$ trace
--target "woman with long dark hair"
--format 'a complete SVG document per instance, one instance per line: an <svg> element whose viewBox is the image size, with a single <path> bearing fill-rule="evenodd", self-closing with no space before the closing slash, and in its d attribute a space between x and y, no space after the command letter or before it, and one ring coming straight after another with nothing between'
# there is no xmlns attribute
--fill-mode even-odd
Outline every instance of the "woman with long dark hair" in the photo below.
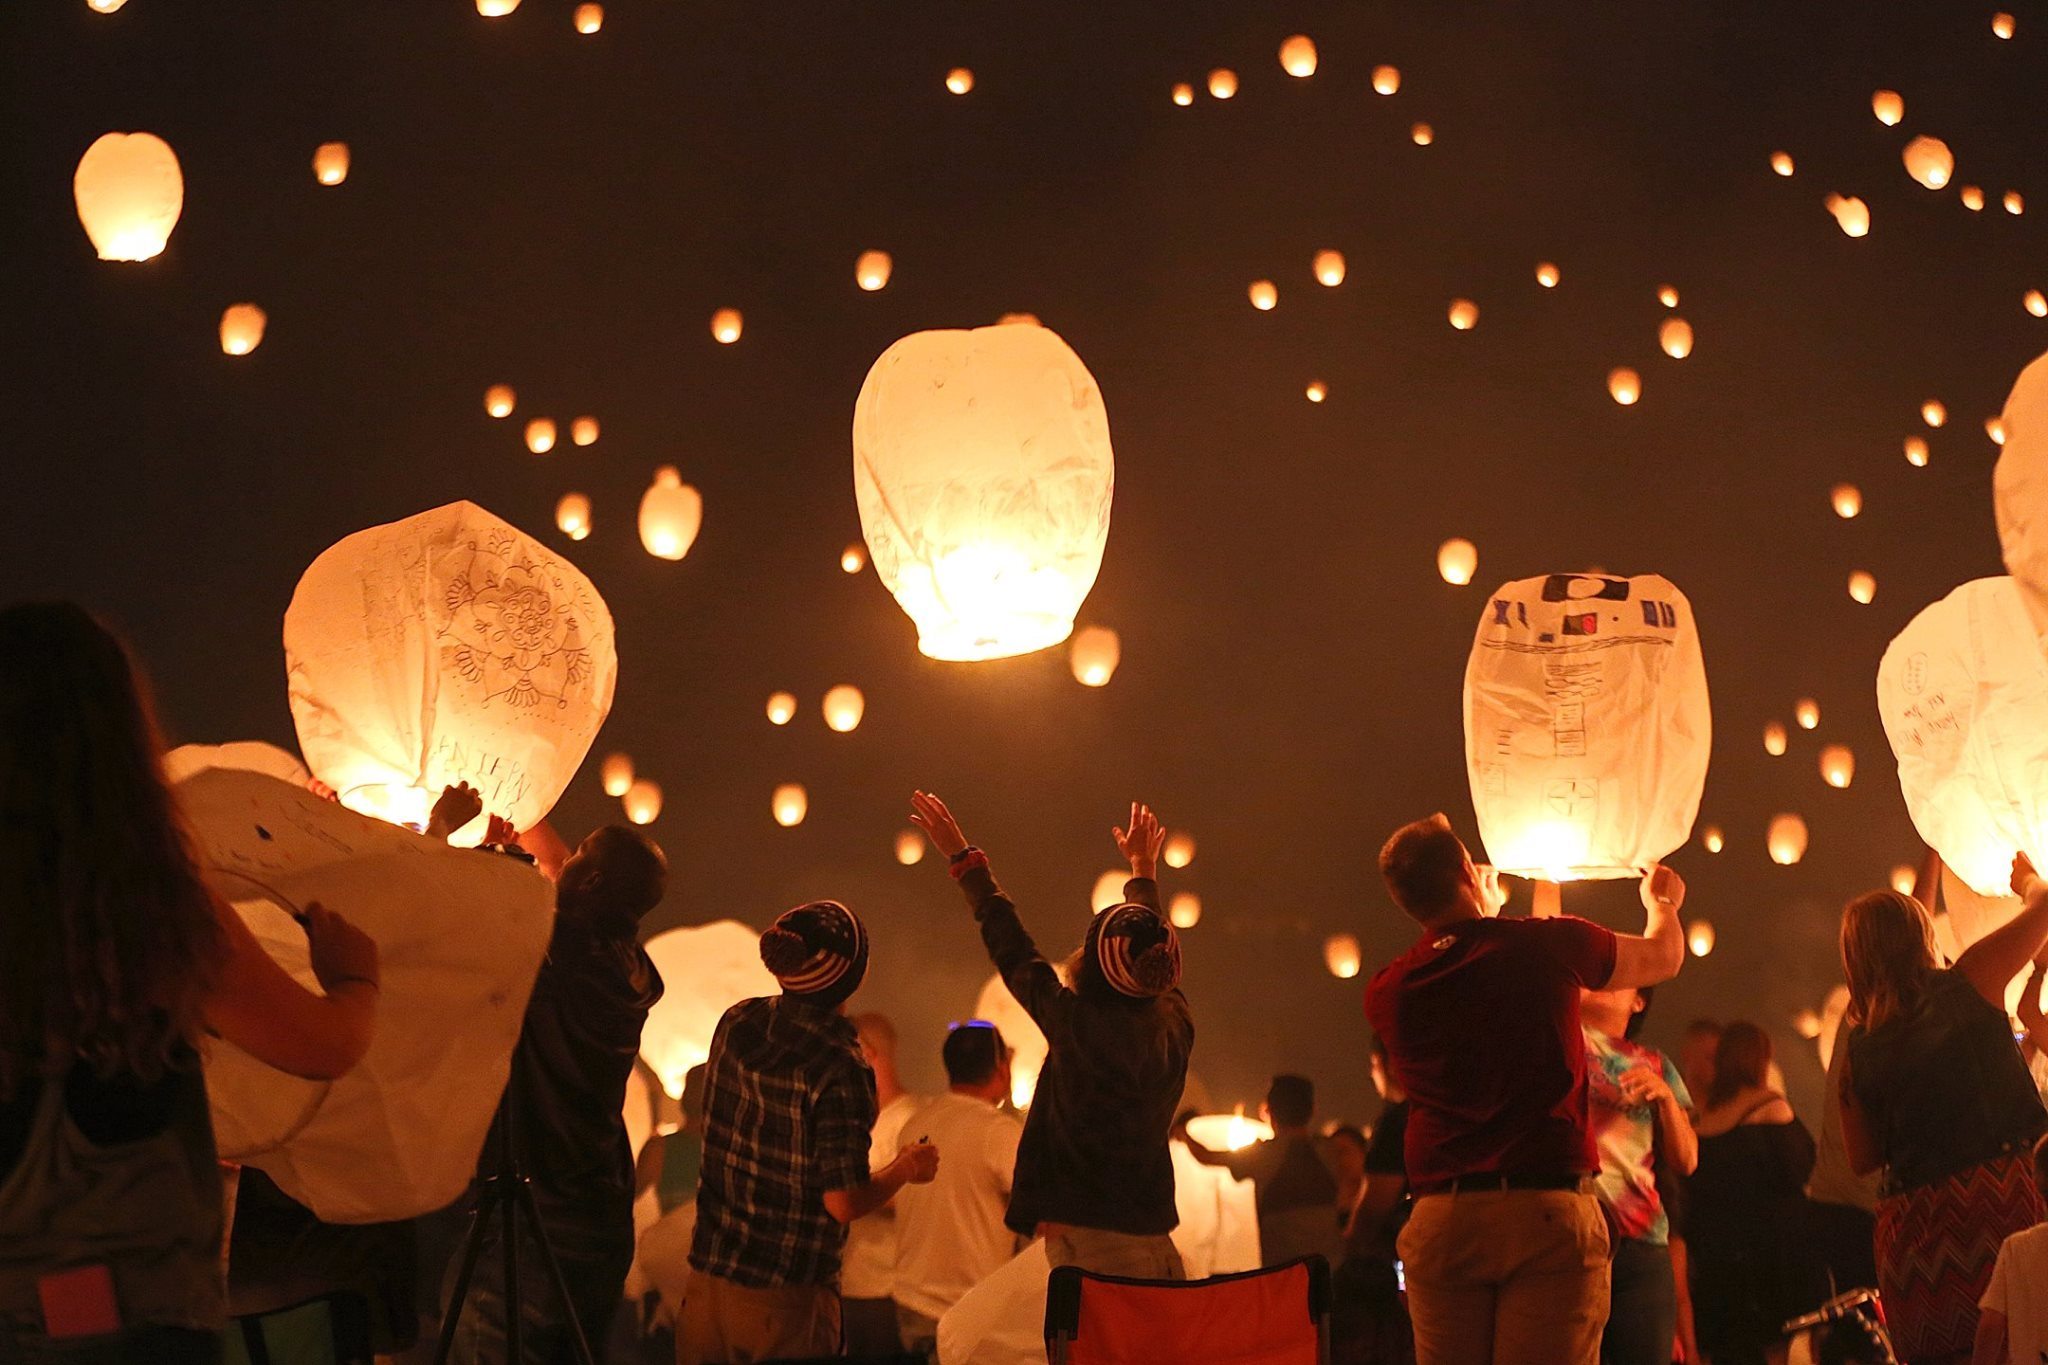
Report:
<svg viewBox="0 0 2048 1365"><path fill-rule="evenodd" d="M2006 986L2048 942L2048 889L2022 854L2015 858L2011 884L2024 903L2019 915L1970 946L1948 970L1936 961L1931 921L1918 900L1892 891L1872 892L1847 904L1839 941L1849 989L1847 1064L1836 1096L1849 1160L1859 1174L1883 1169L1875 1236L1876 1261L1886 1317L1902 1359L1913 1365L1968 1359L1983 1296L2004 1237L2043 1220L2043 1205L2029 1153L2048 1120L2012 1032L2004 1003Z"/></svg>
<svg viewBox="0 0 2048 1365"><path fill-rule="evenodd" d="M162 746L140 676L120 643L77 605L41 602L0 609L0 1360L79 1363L146 1361L159 1365L216 1359L223 1320L222 1188L198 1052L212 1032L281 1070L319 1079L343 1075L368 1047L378 974L376 945L328 910L309 909L310 960L327 994L308 993L276 965L200 874L160 765Z"/></svg>

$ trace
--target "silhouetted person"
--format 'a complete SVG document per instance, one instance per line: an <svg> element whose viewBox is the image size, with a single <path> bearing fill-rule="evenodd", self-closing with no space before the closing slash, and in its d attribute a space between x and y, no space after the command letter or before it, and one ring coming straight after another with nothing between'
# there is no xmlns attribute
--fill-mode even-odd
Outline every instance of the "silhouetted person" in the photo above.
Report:
<svg viewBox="0 0 2048 1365"><path fill-rule="evenodd" d="M1274 1135L1234 1152L1212 1151L1186 1135L1185 1122L1178 1129L1197 1162L1226 1169L1237 1179L1253 1181L1263 1265L1273 1266L1316 1253L1333 1262L1337 1259L1341 1230L1336 1216L1337 1182L1311 1129L1315 1105L1313 1084L1305 1077L1284 1074L1273 1077L1261 1113Z"/></svg>

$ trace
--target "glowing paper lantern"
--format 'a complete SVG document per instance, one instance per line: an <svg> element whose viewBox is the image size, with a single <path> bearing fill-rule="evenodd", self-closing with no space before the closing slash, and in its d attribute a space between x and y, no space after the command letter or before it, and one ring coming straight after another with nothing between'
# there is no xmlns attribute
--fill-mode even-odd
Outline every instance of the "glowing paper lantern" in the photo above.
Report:
<svg viewBox="0 0 2048 1365"><path fill-rule="evenodd" d="M249 303L230 305L223 313L219 327L220 344L224 353L231 356L243 356L254 350L261 343L268 317L260 307Z"/></svg>
<svg viewBox="0 0 2048 1365"><path fill-rule="evenodd" d="M2022 195L2017 191L2007 191L2002 200L2003 207L2008 214L2015 216L2021 215L2024 210L2024 203Z"/></svg>
<svg viewBox="0 0 2048 1365"><path fill-rule="evenodd" d="M479 790L485 810L527 831L547 815L570 782L610 709L618 666L611 615L588 578L546 546L472 503L459 502L348 536L321 554L301 577L285 615L283 633L290 707L306 764L350 809L394 823L422 826L444 787L465 781ZM468 833L482 835L481 816Z"/></svg>
<svg viewBox="0 0 2048 1365"><path fill-rule="evenodd" d="M1921 413L1923 420L1928 427L1937 429L1945 425L1947 418L1947 411L1944 404L1938 400L1931 399L1922 404Z"/></svg>
<svg viewBox="0 0 2048 1365"><path fill-rule="evenodd" d="M1326 249L1316 253L1312 264L1313 272L1318 282L1327 287L1334 287L1342 283L1346 274L1346 263L1342 252Z"/></svg>
<svg viewBox="0 0 2048 1365"><path fill-rule="evenodd" d="M1539 264L1536 268L1536 279L1540 286L1547 289L1556 287L1561 279L1559 268L1553 263L1545 262Z"/></svg>
<svg viewBox="0 0 2048 1365"><path fill-rule="evenodd" d="M517 9L522 0L476 0L477 11L483 17L494 18L507 16Z"/></svg>
<svg viewBox="0 0 2048 1365"><path fill-rule="evenodd" d="M1172 102L1177 106L1186 107L1193 103L1194 93L1192 85L1184 82L1173 85L1171 93Z"/></svg>
<svg viewBox="0 0 2048 1365"><path fill-rule="evenodd" d="M2048 318L2048 295L2037 289L2025 291L2022 301L2025 311L2036 318Z"/></svg>
<svg viewBox="0 0 2048 1365"><path fill-rule="evenodd" d="M1773 818L1767 830L1767 849L1773 862L1782 866L1794 865L1802 859L1808 845L1808 832L1804 819L1795 814L1780 814Z"/></svg>
<svg viewBox="0 0 2048 1365"><path fill-rule="evenodd" d="M1109 682L1120 661L1120 641L1116 631L1102 627L1088 627L1074 633L1070 647L1070 668L1076 680L1087 687L1102 687Z"/></svg>
<svg viewBox="0 0 2048 1365"><path fill-rule="evenodd" d="M1892 889L1902 895L1912 894L1917 882L1917 873L1915 868L1907 864L1895 865L1890 873L1889 882Z"/></svg>
<svg viewBox="0 0 2048 1365"><path fill-rule="evenodd" d="M1190 866L1196 854L1198 844L1192 835L1184 831L1174 831L1169 834L1162 851L1162 861L1170 868L1178 870Z"/></svg>
<svg viewBox="0 0 2048 1365"><path fill-rule="evenodd" d="M573 16L574 27L579 34L592 35L600 31L604 20L604 10L602 5L597 3L584 3L578 5Z"/></svg>
<svg viewBox="0 0 2048 1365"><path fill-rule="evenodd" d="M853 437L857 503L875 571L918 627L920 651L941 660L983 660L1033 652L1064 640L1098 573L1109 526L1115 467L1101 390L1079 358L1055 333L1027 322L974 329L918 332L893 344L871 368L856 403Z"/></svg>
<svg viewBox="0 0 2048 1365"><path fill-rule="evenodd" d="M1130 874L1127 869L1111 869L1098 876L1091 890L1090 901L1092 912L1099 914L1124 901L1124 888Z"/></svg>
<svg viewBox="0 0 2048 1365"><path fill-rule="evenodd" d="M1411 129L1411 140L1418 146L1428 146L1432 144L1434 139L1434 133L1431 125L1424 122L1416 122Z"/></svg>
<svg viewBox="0 0 2048 1365"><path fill-rule="evenodd" d="M630 756L622 752L614 752L605 758L600 769L602 787L606 795L613 797L624 797L635 779L634 765Z"/></svg>
<svg viewBox="0 0 2048 1365"><path fill-rule="evenodd" d="M1985 197L1982 188L1972 185L1963 187L1960 191L1960 201L1965 208L1973 212L1981 211L1985 205Z"/></svg>
<svg viewBox="0 0 2048 1365"><path fill-rule="evenodd" d="M510 385L496 384L487 389L484 400L487 414L494 418L504 418L514 410L516 399L515 390Z"/></svg>
<svg viewBox="0 0 2048 1365"><path fill-rule="evenodd" d="M679 471L672 466L664 466L657 471L653 481L643 495L638 512L638 527L643 546L650 555L672 561L683 559L701 530L703 507L701 496L694 487L682 483Z"/></svg>
<svg viewBox="0 0 2048 1365"><path fill-rule="evenodd" d="M663 802L663 794L659 785L642 777L631 782L622 800L624 810L630 822L642 826L650 824L659 816Z"/></svg>
<svg viewBox="0 0 2048 1365"><path fill-rule="evenodd" d="M1195 893L1183 891L1175 894L1169 899L1167 910L1168 921L1179 929L1190 929L1199 923L1202 913L1202 905L1199 897Z"/></svg>
<svg viewBox="0 0 2048 1365"><path fill-rule="evenodd" d="M1848 580L1847 589L1850 597L1859 604L1868 605L1874 601L1877 586L1874 574L1864 570L1856 570L1851 573Z"/></svg>
<svg viewBox="0 0 2048 1365"><path fill-rule="evenodd" d="M927 842L921 831L913 827L899 831L894 842L894 853L897 861L904 866L911 866L920 862L925 854Z"/></svg>
<svg viewBox="0 0 2048 1365"><path fill-rule="evenodd" d="M1381 65L1375 67L1372 73L1372 84L1376 93L1385 96L1391 96L1398 91L1401 81L1401 72L1393 65Z"/></svg>
<svg viewBox="0 0 2048 1365"><path fill-rule="evenodd" d="M979 993L972 1017L994 1024L1011 1052L1012 1102L1019 1109L1028 1108L1049 1050L1048 1041L1023 1006L1015 1000L1000 975L992 975Z"/></svg>
<svg viewBox="0 0 2048 1365"><path fill-rule="evenodd" d="M1188 1120L1187 1127L1189 1137L1212 1151L1241 1151L1257 1142L1271 1140L1273 1135L1270 1126L1258 1120L1246 1118L1241 1112L1199 1116Z"/></svg>
<svg viewBox="0 0 2048 1365"><path fill-rule="evenodd" d="M803 786L796 784L783 784L774 789L771 800L772 813L776 823L785 828L794 827L802 823L806 816L808 808L807 794Z"/></svg>
<svg viewBox="0 0 2048 1365"><path fill-rule="evenodd" d="M553 449L557 440L557 426L551 418L536 418L529 421L525 429L525 443L532 454L539 455L547 453Z"/></svg>
<svg viewBox="0 0 2048 1365"><path fill-rule="evenodd" d="M1279 50L1279 62L1290 77L1306 78L1314 74L1318 60L1316 47L1312 40L1304 35L1297 34L1286 39Z"/></svg>
<svg viewBox="0 0 2048 1365"><path fill-rule="evenodd" d="M1844 745L1836 744L1824 747L1819 757L1819 768L1824 780L1829 786L1844 790L1852 784L1855 770L1854 752Z"/></svg>
<svg viewBox="0 0 2048 1365"><path fill-rule="evenodd" d="M822 711L828 728L839 733L848 733L857 728L864 714L865 704L864 697L860 689L849 684L841 684L830 689L823 698Z"/></svg>
<svg viewBox="0 0 2048 1365"><path fill-rule="evenodd" d="M1305 396L1309 402L1319 404L1325 401L1328 395L1327 385L1318 379L1305 386Z"/></svg>
<svg viewBox="0 0 2048 1365"><path fill-rule="evenodd" d="M1252 282L1247 291L1248 297L1253 306L1260 311L1270 311L1277 305L1277 287L1271 280L1261 280Z"/></svg>
<svg viewBox="0 0 2048 1365"><path fill-rule="evenodd" d="M889 281L893 264L890 254L884 251L870 250L862 253L856 261L855 274L857 285L863 291L873 292L883 289Z"/></svg>
<svg viewBox="0 0 2048 1365"><path fill-rule="evenodd" d="M1227 100L1235 96L1238 89L1238 79L1235 72L1226 68L1218 68L1211 71L1207 78L1207 90L1212 97L1219 100Z"/></svg>
<svg viewBox="0 0 2048 1365"><path fill-rule="evenodd" d="M858 574L865 568L867 563L865 545L854 543L843 548L839 563L842 571L850 575Z"/></svg>
<svg viewBox="0 0 2048 1365"><path fill-rule="evenodd" d="M1481 616L1465 676L1464 711L1468 774L1475 812L1490 861L1506 873L1554 880L1633 877L1688 841L1704 784L1711 739L1706 675L1691 609L1683 593L1661 576L1618 578L1587 574L1556 574L1510 582L1493 594Z"/></svg>
<svg viewBox="0 0 2048 1365"><path fill-rule="evenodd" d="M1824 200L1825 207L1836 219L1844 234L1853 238L1861 238L1868 234L1870 227L1870 214L1867 204L1859 197L1830 194Z"/></svg>
<svg viewBox="0 0 2048 1365"><path fill-rule="evenodd" d="M1659 286L1657 294L1658 299L1661 305L1666 308L1675 308L1680 300L1678 292L1674 287L1667 285Z"/></svg>
<svg viewBox="0 0 2048 1365"><path fill-rule="evenodd" d="M671 1098L681 1098L688 1071L708 1061L712 1039L723 1013L742 1000L777 996L781 987L759 959L759 931L731 919L708 924L672 929L651 937L645 945L666 987L660 1000L650 1009L641 1033L640 1054Z"/></svg>
<svg viewBox="0 0 2048 1365"><path fill-rule="evenodd" d="M1904 105L1902 96L1898 92L1890 90L1879 90L1873 94L1871 103L1873 113L1879 122L1887 126L1896 126L1903 117Z"/></svg>
<svg viewBox="0 0 2048 1365"><path fill-rule="evenodd" d="M1479 314L1478 306L1471 299L1454 299L1448 310L1448 320L1454 329L1462 331L1470 330L1475 327Z"/></svg>
<svg viewBox="0 0 2048 1365"><path fill-rule="evenodd" d="M115 13L123 7L128 0L87 0L89 8L97 13L106 14Z"/></svg>
<svg viewBox="0 0 2048 1365"><path fill-rule="evenodd" d="M2010 391L2001 420L2008 434L1994 473L1994 505L2004 562L2028 608L2037 633L2048 627L2048 354L2028 363Z"/></svg>
<svg viewBox="0 0 2048 1365"><path fill-rule="evenodd" d="M1795 163L1790 154L1782 151L1773 152L1770 160L1771 168L1779 177L1791 177L1795 171Z"/></svg>
<svg viewBox="0 0 2048 1365"><path fill-rule="evenodd" d="M1854 484L1840 483L1833 487L1830 493L1831 504L1836 514L1843 519L1852 519L1859 515L1863 505L1861 492Z"/></svg>
<svg viewBox="0 0 2048 1365"><path fill-rule="evenodd" d="M1781 722L1773 721L1766 724L1763 734L1763 743L1766 753L1774 757L1783 756L1787 750L1789 739L1785 726Z"/></svg>
<svg viewBox="0 0 2048 1365"><path fill-rule="evenodd" d="M772 725L780 726L786 725L793 718L797 708L796 696L788 692L779 691L772 694L766 703L766 714Z"/></svg>
<svg viewBox="0 0 2048 1365"><path fill-rule="evenodd" d="M1636 404L1641 396L1641 380L1637 371L1628 367L1618 367L1610 371L1608 378L1608 388L1611 396L1617 404L1628 406Z"/></svg>
<svg viewBox="0 0 2048 1365"><path fill-rule="evenodd" d="M556 522L559 529L575 541L581 541L587 538L591 530L591 503L587 495L572 492L564 495L558 502L556 512Z"/></svg>
<svg viewBox="0 0 2048 1365"><path fill-rule="evenodd" d="M1904 442L1904 453L1908 463L1916 467L1926 467L1930 457L1929 443L1922 437L1908 437Z"/></svg>
<svg viewBox="0 0 2048 1365"><path fill-rule="evenodd" d="M345 142L334 141L320 144L316 149L312 164L318 183L324 186L340 185L346 179L350 166L349 148Z"/></svg>
<svg viewBox="0 0 2048 1365"><path fill-rule="evenodd" d="M1820 719L1820 709L1817 701L1810 698L1801 698L1794 707L1795 723L1803 730L1811 731L1817 729Z"/></svg>
<svg viewBox="0 0 2048 1365"><path fill-rule="evenodd" d="M1478 553L1474 543L1462 538L1454 538L1441 543L1437 556L1438 572L1446 583L1456 586L1464 586L1470 583L1477 567Z"/></svg>
<svg viewBox="0 0 2048 1365"><path fill-rule="evenodd" d="M181 168L170 146L152 133L105 133L90 145L75 168L73 187L77 213L101 261L142 261L161 254L181 214L184 190Z"/></svg>
<svg viewBox="0 0 2048 1365"><path fill-rule="evenodd" d="M731 308L722 308L713 313L709 327L715 339L721 344L733 344L741 337L743 326L743 319L739 310Z"/></svg>
<svg viewBox="0 0 2048 1365"><path fill-rule="evenodd" d="M585 447L595 444L600 434L600 425L596 418L589 416L575 418L571 425L571 439L574 446Z"/></svg>
<svg viewBox="0 0 2048 1365"><path fill-rule="evenodd" d="M1659 343L1664 352L1672 358L1683 359L1690 355L1694 341L1693 329L1687 321L1676 316L1665 319L1659 330Z"/></svg>
<svg viewBox="0 0 2048 1365"><path fill-rule="evenodd" d="M1362 950L1356 937L1345 932L1327 937L1323 951L1325 965L1331 975L1341 980L1349 980L1358 976L1362 966Z"/></svg>
<svg viewBox="0 0 2048 1365"><path fill-rule="evenodd" d="M1793 1018L1793 1027L1801 1038L1809 1041L1818 1040L1822 1031L1822 1021L1819 1013L1807 1007L1796 1012Z"/></svg>
<svg viewBox="0 0 2048 1365"><path fill-rule="evenodd" d="M1986 435L1997 445L2002 446L2006 443L2007 434L2002 416L1994 416L1986 419L1985 424Z"/></svg>
<svg viewBox="0 0 2048 1365"><path fill-rule="evenodd" d="M948 71L944 81L948 91L956 95L965 95L974 88L974 75L970 69L963 67L957 67Z"/></svg>
<svg viewBox="0 0 2048 1365"><path fill-rule="evenodd" d="M1687 926L1686 934L1688 951L1695 957L1703 958L1711 953L1715 944L1715 932L1713 924L1709 920L1699 919Z"/></svg>
<svg viewBox="0 0 2048 1365"><path fill-rule="evenodd" d="M1923 135L1912 139L1903 150L1902 157L1907 172L1916 182L1929 189L1938 190L1946 186L1953 174L1954 164L1953 154L1945 142L1937 138Z"/></svg>
<svg viewBox="0 0 2048 1365"><path fill-rule="evenodd" d="M2015 23L2014 16L2008 12L1999 12L1993 15L1992 28L1995 36L2001 39L2011 39L2015 31Z"/></svg>
<svg viewBox="0 0 2048 1365"><path fill-rule="evenodd" d="M1706 852L1713 854L1719 854L1725 848L1725 837L1723 831L1717 826L1708 826L1703 829L1701 839L1702 845Z"/></svg>

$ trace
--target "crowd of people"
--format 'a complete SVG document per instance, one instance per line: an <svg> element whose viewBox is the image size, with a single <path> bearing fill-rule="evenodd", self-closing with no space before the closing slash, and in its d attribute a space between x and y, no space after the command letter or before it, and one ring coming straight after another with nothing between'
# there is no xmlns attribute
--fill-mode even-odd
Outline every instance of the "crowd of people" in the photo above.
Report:
<svg viewBox="0 0 2048 1365"><path fill-rule="evenodd" d="M936 795L913 793L910 817L947 864L992 964L1048 1045L1029 1107L1012 1106L1011 1042L987 1021L962 1020L937 1041L948 1089L920 1097L901 1082L897 1032L882 1015L847 1013L877 948L853 907L823 900L788 909L760 938L778 992L727 1009L685 1095L681 1128L633 1154L623 1113L644 1024L664 988L639 931L667 887L663 852L637 830L607 826L570 849L550 831L492 827L485 853L528 859L554 884L555 921L472 1194L441 1222L329 1227L260 1175L218 1162L200 1057L216 1037L295 1077L344 1076L372 1044L380 986L379 947L337 912L305 907L315 992L278 968L195 862L140 673L118 640L76 606L31 603L0 612L0 1363L335 1359L433 1349L470 1361L596 1360L642 1350L659 1315L663 1358L698 1365L855 1356L997 1365L993 1353L949 1354L947 1323L1021 1264L1163 1283L1181 1280L1175 1154L1250 1182L1263 1264L1318 1258L1332 1267L1329 1350L1344 1365L1782 1363L1792 1318L1839 1330L1829 1359L1875 1359L1884 1332L1907 1365L2048 1362L2047 1115L2030 1061L2048 1038L2039 1000L2048 888L2023 854L2012 867L2019 912L1943 964L1923 901L1886 890L1844 908L1839 941L1849 997L1817 1138L1788 1103L1766 1031L1749 1022L1690 1024L1675 1059L1641 1040L1657 988L1682 967L1684 882L1666 866L1643 876L1641 935L1558 914L1500 917L1501 895L1440 814L1396 830L1378 857L1389 895L1419 933L1366 987L1370 1070L1384 1104L1370 1129L1318 1122L1312 1081L1277 1073L1262 1105L1271 1136L1239 1150L1212 1149L1190 1133L1185 1109L1195 1032L1176 930L1159 905L1160 821L1142 804L1112 833L1131 877L1063 962L1042 953L980 848ZM535 1240L522 1248L518 1220L485 1221L454 1251L483 1192L511 1178ZM322 1354L284 1354L269 1325L317 1304ZM484 813L474 790L444 792L428 830L440 836ZM2034 963L2021 990L2016 1043L2006 992ZM1841 1292L1875 1289L1879 1320ZM636 1199L664 1215L636 1237Z"/></svg>

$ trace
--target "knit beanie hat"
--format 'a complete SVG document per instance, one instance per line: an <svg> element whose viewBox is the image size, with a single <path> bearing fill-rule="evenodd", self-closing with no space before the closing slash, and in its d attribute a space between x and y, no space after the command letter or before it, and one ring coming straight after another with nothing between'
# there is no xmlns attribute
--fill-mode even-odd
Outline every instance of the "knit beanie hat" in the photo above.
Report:
<svg viewBox="0 0 2048 1365"><path fill-rule="evenodd" d="M835 901L821 901L799 906L782 914L760 939L760 959L788 994L827 1004L843 1003L862 983L869 961L869 944L865 928L851 910Z"/></svg>
<svg viewBox="0 0 2048 1365"><path fill-rule="evenodd" d="M1113 990L1127 997L1151 998L1163 995L1179 984L1182 962L1178 933L1167 920L1149 906L1126 902L1103 912L1092 921L1086 945L1088 954Z"/></svg>

